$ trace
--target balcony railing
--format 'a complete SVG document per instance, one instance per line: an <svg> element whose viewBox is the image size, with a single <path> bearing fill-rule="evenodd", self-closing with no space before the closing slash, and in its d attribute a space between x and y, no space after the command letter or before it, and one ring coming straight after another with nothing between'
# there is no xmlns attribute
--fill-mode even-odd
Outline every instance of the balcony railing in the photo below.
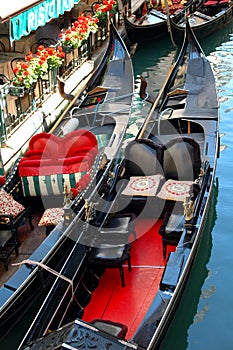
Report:
<svg viewBox="0 0 233 350"><path fill-rule="evenodd" d="M4 82L0 80L0 135L1 147L5 144L7 140L19 125L53 93L57 90L57 75L62 76L65 81L71 74L87 60L91 58L93 52L97 47L101 46L108 36L107 25L103 27L99 27L98 31L94 34L91 34L87 40L77 49L73 49L70 53L65 53L65 57L62 66L57 70L50 70L44 77L39 79L34 87L29 90L27 90L22 94L12 96L10 93L10 81ZM113 16L113 21L117 29L122 22L122 17L121 19L118 12Z"/></svg>

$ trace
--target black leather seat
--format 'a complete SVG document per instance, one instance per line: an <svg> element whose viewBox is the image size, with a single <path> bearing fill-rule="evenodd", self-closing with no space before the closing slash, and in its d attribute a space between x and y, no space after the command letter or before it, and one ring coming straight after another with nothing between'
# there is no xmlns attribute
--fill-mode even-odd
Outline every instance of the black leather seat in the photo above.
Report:
<svg viewBox="0 0 233 350"><path fill-rule="evenodd" d="M133 234L135 240L137 239L136 234L134 227L134 220L136 219L136 215L132 213L124 213L112 216L111 216L104 226L99 232L96 239L95 244L98 248L98 244L102 245L103 244L110 244L114 245L121 244L128 244L129 242L129 238L130 234Z"/></svg>
<svg viewBox="0 0 233 350"><path fill-rule="evenodd" d="M134 239L136 239L136 234L134 230L134 220L136 216L133 214L123 214L121 215L112 216L106 224L101 230L95 229L93 233L92 245L93 247L89 253L88 260L91 268L101 267L106 268L118 268L120 272L121 282L122 287L126 286L125 285L123 265L126 261L128 264L128 270L131 271L131 264L130 255L131 245L129 241L129 237L132 233L134 235Z"/></svg>
<svg viewBox="0 0 233 350"><path fill-rule="evenodd" d="M171 202L176 203L177 209L179 206L179 210L183 210L183 203L186 197L192 196L194 189L196 193L197 187L195 181L199 177L201 170L201 161L199 144L194 139L186 137L178 137L166 143L163 147L163 158L162 162L163 174L166 181L165 181L158 194L158 197ZM166 203L168 208L172 204Z"/></svg>
<svg viewBox="0 0 233 350"><path fill-rule="evenodd" d="M185 217L183 213L173 213L167 212L164 216L163 224L161 226L159 230L159 234L162 236L163 252L164 259L166 259L167 251L167 246L176 246L178 243L180 239L181 235L183 231L185 221Z"/></svg>
<svg viewBox="0 0 233 350"><path fill-rule="evenodd" d="M124 189L122 189L121 197L122 207L126 207L126 211L136 211L138 215L146 205L151 208L154 207L158 213L158 217L160 214L160 208L161 206L156 195L160 188L163 179L161 163L162 161L162 150L161 145L155 143L151 140L147 139L136 139L128 144L125 149L125 162L124 166L125 170L125 179L127 184ZM154 217L157 214L153 213ZM156 200L156 206L154 202Z"/></svg>
<svg viewBox="0 0 233 350"><path fill-rule="evenodd" d="M125 169L126 177L130 179L130 176L138 176L153 175L161 173L162 150L161 146L148 139L137 139L127 144L125 151Z"/></svg>
<svg viewBox="0 0 233 350"><path fill-rule="evenodd" d="M188 137L178 137L173 139L166 143L163 147L162 166L165 179L170 179L184 181L194 181L198 176L200 172L201 165L200 150L199 144L193 139Z"/></svg>
<svg viewBox="0 0 233 350"><path fill-rule="evenodd" d="M201 161L199 144L193 139L188 137L177 137L167 142L163 147L163 157L162 164L165 181L157 197L166 200L164 220L159 232L162 237L163 250L164 258L166 258L166 249L167 245L171 245L176 246L182 233L185 220L183 212L183 204L186 198L189 197L194 201L199 191L199 185L194 181L199 177L201 170Z"/></svg>

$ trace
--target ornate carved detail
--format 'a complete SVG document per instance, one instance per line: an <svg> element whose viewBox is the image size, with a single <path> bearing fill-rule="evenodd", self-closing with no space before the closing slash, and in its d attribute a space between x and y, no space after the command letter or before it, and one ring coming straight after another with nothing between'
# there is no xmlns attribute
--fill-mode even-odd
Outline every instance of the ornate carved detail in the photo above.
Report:
<svg viewBox="0 0 233 350"><path fill-rule="evenodd" d="M51 350L62 346L62 344L66 344L70 346L74 349L83 350L93 350L97 349L108 350L121 350L129 348L117 339L115 339L95 329L94 327L87 325L81 321L78 320L63 327L56 331L49 333L44 337L31 342L22 349L27 350L38 350L42 349Z"/></svg>

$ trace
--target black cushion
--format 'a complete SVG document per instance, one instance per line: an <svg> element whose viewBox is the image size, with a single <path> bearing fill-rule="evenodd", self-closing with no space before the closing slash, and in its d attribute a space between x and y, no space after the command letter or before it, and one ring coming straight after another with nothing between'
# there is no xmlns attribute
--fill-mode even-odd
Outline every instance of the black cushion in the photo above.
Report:
<svg viewBox="0 0 233 350"><path fill-rule="evenodd" d="M89 262L91 265L100 266L104 266L109 268L113 267L118 267L122 266L122 264L130 258L130 251L131 247L129 243L128 245L116 246L110 246L105 245L104 244L102 248L93 248L89 255Z"/></svg>
<svg viewBox="0 0 233 350"><path fill-rule="evenodd" d="M200 172L201 164L200 151L199 144L194 140L190 138L186 137L179 137L170 141L164 146L163 161L163 167L164 175L166 179L182 180L188 180L192 181L196 179Z"/></svg>
<svg viewBox="0 0 233 350"><path fill-rule="evenodd" d="M156 144L152 140L138 139L131 142L126 146L125 151L125 168L127 177L134 176L154 175L161 172L161 159L162 161L161 155L162 150L160 145Z"/></svg>
<svg viewBox="0 0 233 350"><path fill-rule="evenodd" d="M179 239L182 233L184 225L185 219L184 215L181 213L173 213L167 212L164 216L163 224L161 226L159 230L160 235L161 235L166 239Z"/></svg>

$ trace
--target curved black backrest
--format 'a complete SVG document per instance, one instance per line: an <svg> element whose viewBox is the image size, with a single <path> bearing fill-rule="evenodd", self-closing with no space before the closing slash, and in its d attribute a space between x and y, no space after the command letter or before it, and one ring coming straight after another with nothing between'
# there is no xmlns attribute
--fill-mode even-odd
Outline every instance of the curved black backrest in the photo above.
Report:
<svg viewBox="0 0 233 350"><path fill-rule="evenodd" d="M45 38L40 38L37 42L38 45L43 45L45 47L53 46L56 45L57 41L55 39L51 38L47 38L49 37Z"/></svg>
<svg viewBox="0 0 233 350"><path fill-rule="evenodd" d="M197 178L200 172L201 165L200 150L199 144L193 139L186 137L179 137L170 141L164 145L163 160L163 167L164 175L166 179L187 180L193 181Z"/></svg>
<svg viewBox="0 0 233 350"><path fill-rule="evenodd" d="M153 141L145 139L138 139L131 142L126 146L125 151L125 168L127 177L134 176L154 175L160 173L161 173L161 146L154 143Z"/></svg>

